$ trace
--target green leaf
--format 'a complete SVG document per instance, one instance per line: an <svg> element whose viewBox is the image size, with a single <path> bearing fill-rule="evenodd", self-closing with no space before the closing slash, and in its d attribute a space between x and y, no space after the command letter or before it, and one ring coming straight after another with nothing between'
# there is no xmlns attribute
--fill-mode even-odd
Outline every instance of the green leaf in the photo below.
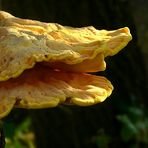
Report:
<svg viewBox="0 0 148 148"><path fill-rule="evenodd" d="M97 136L96 139L96 143L99 148L108 148L108 145L110 141L110 137L106 135L99 135L101 136Z"/></svg>

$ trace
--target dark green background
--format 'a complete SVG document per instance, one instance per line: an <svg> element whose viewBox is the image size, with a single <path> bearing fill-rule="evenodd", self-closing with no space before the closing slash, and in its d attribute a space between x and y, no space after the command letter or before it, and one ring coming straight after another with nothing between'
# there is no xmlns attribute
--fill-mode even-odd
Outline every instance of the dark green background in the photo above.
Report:
<svg viewBox="0 0 148 148"><path fill-rule="evenodd" d="M84 0L1 0L1 10L7 11L18 17L38 20L46 22L55 22L64 25L76 27L89 26L93 26L99 29L106 29L111 30L126 26L130 28L133 39L124 50L123 50L117 55L111 58L107 58L107 70L102 73L96 73L99 75L105 75L111 81L115 88L112 96L102 103L94 106L88 107L66 106L62 105L56 108L41 110L23 110L15 109L3 122L11 122L17 126L22 122L25 117L29 116L32 120L32 128L36 137L36 146L39 148L120 148L148 148L148 140L143 140L148 134L148 124L147 120L148 116L147 110L148 102L148 79L147 75L148 65L146 64L148 61L148 27L147 29L148 21L148 14L147 12L148 2L143 0ZM138 132L134 131L134 126Z"/></svg>

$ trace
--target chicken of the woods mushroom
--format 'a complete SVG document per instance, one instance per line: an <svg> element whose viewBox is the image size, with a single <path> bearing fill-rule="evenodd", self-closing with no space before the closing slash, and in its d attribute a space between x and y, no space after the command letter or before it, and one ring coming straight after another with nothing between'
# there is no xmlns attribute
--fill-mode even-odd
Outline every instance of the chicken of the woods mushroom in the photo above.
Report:
<svg viewBox="0 0 148 148"><path fill-rule="evenodd" d="M102 76L96 76L88 73L101 71L105 70L106 66L104 59L105 57L114 55L127 45L132 38L128 27L123 28L111 31L103 30L98 30L91 26L90 27L76 28L64 26L54 23L47 23L31 20L18 18L4 11L0 11L0 119L5 116L11 111L13 107L24 108L30 109L31 108L43 108L54 107L61 103L78 105L83 106L89 106L103 101L112 94L113 87L109 80Z"/></svg>

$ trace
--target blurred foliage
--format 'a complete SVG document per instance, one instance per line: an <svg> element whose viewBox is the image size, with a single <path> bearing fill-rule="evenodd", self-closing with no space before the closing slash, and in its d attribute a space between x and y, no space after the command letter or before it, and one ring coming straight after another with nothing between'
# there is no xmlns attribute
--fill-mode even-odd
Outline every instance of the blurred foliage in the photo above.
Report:
<svg viewBox="0 0 148 148"><path fill-rule="evenodd" d="M13 122L6 122L4 125L6 140L6 144L5 148L35 148L34 143L34 135L32 131L30 129L31 123L31 119L28 117L23 120L23 122L16 126Z"/></svg>
<svg viewBox="0 0 148 148"><path fill-rule="evenodd" d="M124 142L129 142L133 141L133 143L129 145L129 148L138 148L142 147L143 148L147 148L148 146L148 117L144 115L144 113L142 109L141 108L133 107L129 107L128 110L127 114L122 115L118 115L117 118L122 124L120 134L121 132L121 137Z"/></svg>
<svg viewBox="0 0 148 148"><path fill-rule="evenodd" d="M148 75L146 71L147 66L145 62L148 58L142 51L143 47L147 50L147 40L146 40L148 29L142 20L147 20L148 15L146 13L148 5L140 0L90 0L28 0L20 1L22 0L0 0L0 8L11 13L16 16L24 18L34 19L47 22L56 22L65 25L78 27L91 25L99 29L115 29L126 26L129 27L133 36L133 40L128 45L125 49L111 59L107 57L107 71L100 73L95 73L98 75L105 75L113 84L115 89L111 97L104 102L100 104L88 107L66 106L59 106L55 108L39 110L22 111L18 110L14 110L8 117L4 119L4 129L6 137L6 148L32 148L36 147L41 148L58 148L56 147L65 148L143 148L148 148L148 113L147 109L148 103Z"/></svg>
<svg viewBox="0 0 148 148"><path fill-rule="evenodd" d="M93 137L93 142L96 143L97 147L100 148L109 148L109 144L111 140L111 137L105 133L104 134L104 130L102 129L100 129L97 134L97 135Z"/></svg>

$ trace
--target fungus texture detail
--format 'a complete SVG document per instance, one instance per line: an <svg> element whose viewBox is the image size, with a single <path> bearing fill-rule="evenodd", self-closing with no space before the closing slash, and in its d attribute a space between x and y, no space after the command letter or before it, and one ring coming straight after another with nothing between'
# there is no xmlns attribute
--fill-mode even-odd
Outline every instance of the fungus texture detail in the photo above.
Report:
<svg viewBox="0 0 148 148"><path fill-rule="evenodd" d="M104 77L91 75L86 73L102 71L106 69L106 64L104 60L105 57L114 55L127 45L132 38L129 29L126 27L112 31L102 30L98 30L91 26L90 27L76 28L68 27L53 23L45 23L37 21L18 18L4 11L0 11L0 118L4 117L10 112L13 107L26 108L41 108L54 107L61 103L76 104L76 105L85 106L92 105L104 101L111 94L113 87L109 81Z"/></svg>

